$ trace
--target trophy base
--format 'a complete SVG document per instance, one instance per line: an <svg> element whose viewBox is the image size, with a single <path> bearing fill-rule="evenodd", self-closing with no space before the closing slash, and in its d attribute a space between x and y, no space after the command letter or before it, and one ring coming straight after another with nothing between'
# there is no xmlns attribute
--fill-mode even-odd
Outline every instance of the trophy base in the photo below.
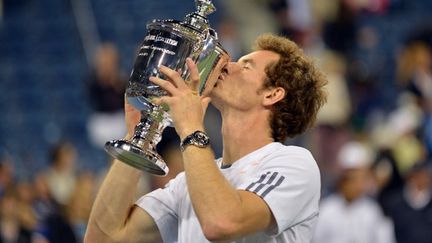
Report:
<svg viewBox="0 0 432 243"><path fill-rule="evenodd" d="M161 156L154 151L150 150L145 150L127 141L123 140L113 140L106 143L104 147L107 152L113 157L123 162L136 168L156 175L163 176L167 175L169 170L166 164L163 160Z"/></svg>

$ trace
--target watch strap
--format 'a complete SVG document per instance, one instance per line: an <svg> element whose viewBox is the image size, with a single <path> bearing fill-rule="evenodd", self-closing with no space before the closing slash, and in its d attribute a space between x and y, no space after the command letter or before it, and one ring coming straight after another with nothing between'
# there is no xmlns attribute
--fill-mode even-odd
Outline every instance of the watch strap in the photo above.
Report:
<svg viewBox="0 0 432 243"><path fill-rule="evenodd" d="M202 148L206 147L209 143L209 139L208 135L205 132L198 130L187 136L182 140L180 144L180 148L182 152L185 150L188 145L193 145Z"/></svg>

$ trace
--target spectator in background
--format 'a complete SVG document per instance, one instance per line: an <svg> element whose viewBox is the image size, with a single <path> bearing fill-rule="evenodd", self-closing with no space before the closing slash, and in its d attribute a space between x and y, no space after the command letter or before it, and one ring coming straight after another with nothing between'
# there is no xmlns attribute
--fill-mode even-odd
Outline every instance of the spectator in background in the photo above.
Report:
<svg viewBox="0 0 432 243"><path fill-rule="evenodd" d="M431 109L429 104L432 100L432 62L431 49L426 44L419 42L414 42L404 48L398 60L398 68L397 73L399 84L401 88L415 95L420 106L427 110Z"/></svg>
<svg viewBox="0 0 432 243"><path fill-rule="evenodd" d="M328 22L324 25L323 37L326 43L329 48L338 52L342 54L348 54L352 50L352 46L355 40L355 36L358 29L357 23L358 19L356 18L359 12L359 10L355 4L350 4L350 1L338 1L339 5L336 17Z"/></svg>
<svg viewBox="0 0 432 243"><path fill-rule="evenodd" d="M98 48L95 58L94 69L88 79L88 89L90 104L94 111L87 124L90 140L97 146L102 146L109 140L122 137L126 133L123 114L123 104L126 79L120 71L118 53L116 47L110 43L104 43Z"/></svg>
<svg viewBox="0 0 432 243"><path fill-rule="evenodd" d="M268 4L268 0L238 0L234 1L230 0L221 0L221 5L226 11L227 16L230 16L230 22L236 24L237 34L239 42L236 47L240 48L236 52L240 50L247 53L250 51L250 43L253 43L256 37L263 33L277 33L278 27L274 20L274 14L267 8ZM245 53L241 53L243 56Z"/></svg>
<svg viewBox="0 0 432 243"><path fill-rule="evenodd" d="M398 59L398 67L397 74L399 85L403 89L414 95L418 105L422 110L424 114L424 118L421 130L423 132L421 138L425 143L428 158L432 159L432 78L432 51L431 47L420 41L414 41L405 47Z"/></svg>
<svg viewBox="0 0 432 243"><path fill-rule="evenodd" d="M31 182L27 181L19 181L16 186L18 202L15 206L15 210L19 212L20 221L23 227L27 230L33 232L35 228L37 223L35 214L32 205L34 197L34 190Z"/></svg>
<svg viewBox="0 0 432 243"><path fill-rule="evenodd" d="M350 96L345 76L346 72L346 62L343 57L332 51L327 50L320 53L320 58L318 63L328 79L328 84L326 87L328 93L327 102L322 108L318 114L317 121L317 127L314 131L313 136L314 140L314 154L316 154L320 162L319 166L323 173L322 178L322 186L325 194L327 189L333 184L338 172L337 158L337 154L343 144L347 142L351 134L347 125L349 121L352 112Z"/></svg>
<svg viewBox="0 0 432 243"><path fill-rule="evenodd" d="M389 196L388 203L385 207L393 221L395 226L395 230L396 238L398 243L432 243L432 215L431 184L432 180L431 173L431 164L423 162L413 166L406 177L406 183L402 189Z"/></svg>
<svg viewBox="0 0 432 243"><path fill-rule="evenodd" d="M338 159L342 170L337 187L337 192L322 200L320 208L320 215L314 237L314 242L321 243L394 243L393 229L391 223L383 214L377 202L371 198L367 197L367 193L371 184L371 178L369 172L369 166L373 158L372 153L363 144L356 142L347 142L341 149L338 155Z"/></svg>
<svg viewBox="0 0 432 243"><path fill-rule="evenodd" d="M79 175L76 185L66 209L67 218L79 242L83 242L84 235L89 217L91 209L95 196L96 182L94 177L92 173L88 171L85 171Z"/></svg>
<svg viewBox="0 0 432 243"><path fill-rule="evenodd" d="M22 223L20 219L20 212L17 207L18 202L19 204L18 194L15 187L8 187L4 192L4 194L0 201L0 243L31 243L31 231L25 228Z"/></svg>
<svg viewBox="0 0 432 243"><path fill-rule="evenodd" d="M377 195L376 196L378 202L381 206L386 205L390 199L389 196L395 191L400 189L403 185L403 179L401 174L397 166L397 162L392 152L392 150L387 147L379 149L377 153L376 159L372 167L373 174L375 178L376 190ZM386 211L386 207L382 207L384 214L388 216L388 212Z"/></svg>
<svg viewBox="0 0 432 243"><path fill-rule="evenodd" d="M221 22L219 24L217 29L218 37L219 41L224 48L228 53L230 53L231 58L234 60L238 59L243 53L243 51L241 45L239 41L239 33L238 28L234 21L232 17L226 16L228 17L223 18Z"/></svg>
<svg viewBox="0 0 432 243"><path fill-rule="evenodd" d="M65 243L73 243L78 242L72 228L66 218L64 208L54 200L50 192L46 178L43 174L38 174L34 180L34 186L35 194L33 204L33 209L37 222L33 236L33 242L38 243L54 243L58 242Z"/></svg>
<svg viewBox="0 0 432 243"><path fill-rule="evenodd" d="M61 205L64 206L68 204L75 187L76 182L75 167L77 156L76 150L72 144L68 143L60 143L55 146L51 152L51 163L49 168L45 171L46 180L50 193L55 201Z"/></svg>
<svg viewBox="0 0 432 243"><path fill-rule="evenodd" d="M405 175L412 166L419 161L425 160L426 153L424 145L418 136L418 131L422 120L423 114L410 94L404 93L398 97L398 107L389 114L386 118L381 121L376 123L371 131L372 142L382 149L389 150L397 170L400 175Z"/></svg>

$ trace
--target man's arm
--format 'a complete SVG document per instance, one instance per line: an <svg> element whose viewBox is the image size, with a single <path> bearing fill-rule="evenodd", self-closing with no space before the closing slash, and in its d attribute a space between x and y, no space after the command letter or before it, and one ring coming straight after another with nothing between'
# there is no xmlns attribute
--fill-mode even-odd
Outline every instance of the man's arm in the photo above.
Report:
<svg viewBox="0 0 432 243"><path fill-rule="evenodd" d="M253 233L266 230L271 226L275 224L275 220L269 208L263 199L251 192L234 189L223 176L213 161L214 157L210 148L203 149L193 146L188 146L183 153L185 171L188 189L192 203L205 235L210 241L217 240L226 240L233 239Z"/></svg>
<svg viewBox="0 0 432 243"><path fill-rule="evenodd" d="M134 205L134 198L137 185L139 178L141 172L119 161L114 161L112 166L101 187L92 209L84 241L87 243L102 242L161 242L161 237L157 227L152 217L140 208Z"/></svg>
<svg viewBox="0 0 432 243"><path fill-rule="evenodd" d="M115 159L99 191L93 206L85 237L85 243L114 242L162 242L161 237L157 227L152 217L142 209L134 205L137 186L141 171L134 168ZM133 134L134 127L138 122L141 114L125 101L126 122L128 130L128 134Z"/></svg>

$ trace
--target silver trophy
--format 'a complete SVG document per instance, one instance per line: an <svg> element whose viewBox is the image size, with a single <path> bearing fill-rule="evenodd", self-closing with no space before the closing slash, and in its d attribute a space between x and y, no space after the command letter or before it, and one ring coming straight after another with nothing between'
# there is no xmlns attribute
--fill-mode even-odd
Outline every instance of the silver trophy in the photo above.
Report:
<svg viewBox="0 0 432 243"><path fill-rule="evenodd" d="M183 22L172 20L154 20L147 25L147 33L141 46L128 82L126 93L126 97L129 103L141 111L141 121L135 128L135 132L131 140L113 140L105 143L105 150L115 158L139 169L158 175L166 175L169 170L163 159L156 151L156 145L160 142L163 130L172 123L166 107L156 105L151 102L151 98L165 96L167 92L148 80L152 76L166 78L159 71L159 67L163 65L180 72L182 77L187 80L189 73L186 66L186 58L191 57L197 64L200 75L200 83L197 91L202 95L207 95L214 86L222 68L229 60L229 55L222 47L218 41L216 32L209 27L207 15L215 11L215 7L210 0L195 0L197 11L187 15Z"/></svg>

